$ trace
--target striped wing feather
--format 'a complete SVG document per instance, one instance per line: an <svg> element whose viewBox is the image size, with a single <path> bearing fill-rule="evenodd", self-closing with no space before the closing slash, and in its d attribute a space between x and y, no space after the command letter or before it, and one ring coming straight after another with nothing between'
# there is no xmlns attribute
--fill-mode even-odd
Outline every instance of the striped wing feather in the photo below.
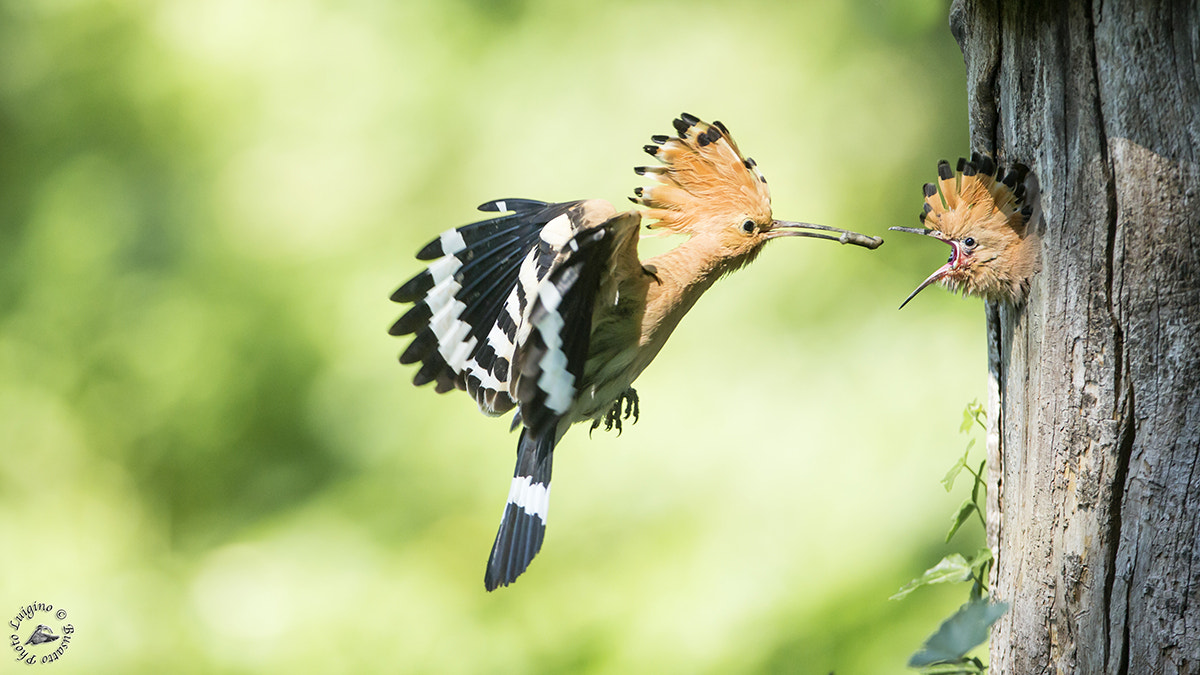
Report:
<svg viewBox="0 0 1200 675"><path fill-rule="evenodd" d="M593 311L600 284L607 267L613 235L607 227L599 226L579 232L565 245L563 253L540 283L527 320L528 336L517 345L514 361L515 380L513 389L520 404L523 423L537 434L550 429L570 410L583 377L589 349Z"/></svg>
<svg viewBox="0 0 1200 675"><path fill-rule="evenodd" d="M540 286L555 267L578 252L567 245L577 232L603 223L615 211L606 202L586 201L553 204L520 198L489 202L479 207L481 211L508 211L512 213L445 231L419 251L417 258L432 261L426 269L399 287L392 295L393 301L414 303L412 307L391 326L390 334L415 336L399 358L402 363L421 363L413 381L417 386L433 382L439 394L456 388L467 391L485 414L498 415L514 408L519 400L512 385L514 356L518 345L529 343L531 355L547 336L545 325L535 331L535 323L546 321L545 302L538 303ZM561 274L546 292L553 294L563 282ZM534 324L528 318L532 307L540 312ZM526 356L523 362L528 368L536 359ZM567 330L581 330L573 320Z"/></svg>
<svg viewBox="0 0 1200 675"><path fill-rule="evenodd" d="M515 291L523 263L537 249L544 226L571 206L520 199L490 201L478 208L482 211L513 211L509 214L448 230L421 249L417 259L432 261L429 267L394 291L392 301L414 303L412 307L391 326L390 334L415 336L400 357L402 363L422 363L413 381L418 386L434 381L439 394L456 388L469 392L486 414L500 414L514 407L515 402L508 393L509 367L521 309L507 307L518 302Z"/></svg>

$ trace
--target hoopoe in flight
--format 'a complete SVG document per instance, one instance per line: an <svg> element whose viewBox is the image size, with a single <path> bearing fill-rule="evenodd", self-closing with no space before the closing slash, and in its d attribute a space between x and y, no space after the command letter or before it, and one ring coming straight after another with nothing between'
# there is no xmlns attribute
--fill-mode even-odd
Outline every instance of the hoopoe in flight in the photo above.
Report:
<svg viewBox="0 0 1200 675"><path fill-rule="evenodd" d="M883 240L831 227L773 219L767 183L752 159L744 158L723 124L707 124L686 112L673 122L676 136L656 135L644 149L662 164L634 169L655 183L635 189L632 201L648 208L619 213L603 200L550 203L518 198L486 202L478 210L502 215L443 232L416 255L430 266L397 289L391 300L414 305L389 329L392 335L415 335L400 357L401 364L422 363L412 382L419 386L433 381L439 394L457 388L470 393L483 413L498 416L517 407L512 428L521 427L516 466L502 520L487 565L484 584L489 591L516 580L540 549L544 538L554 448L572 424L585 421L620 428L622 420L638 414L637 395L630 385L652 361L685 314L716 280L752 262L768 241L785 237L817 237L876 249ZM644 261L637 256L641 219L654 221L648 226L689 237L674 249Z"/></svg>
<svg viewBox="0 0 1200 675"><path fill-rule="evenodd" d="M1038 237L1028 228L1033 212L1033 204L1025 203L1028 168L1018 163L999 181L1000 169L990 156L973 153L971 161L960 158L955 172L945 160L938 163L939 184L924 184L925 204L919 218L926 228L892 227L888 229L931 236L949 245L951 252L948 262L924 280L901 304L900 309L926 287L939 281L950 290L1016 304L1024 300L1032 276L1038 269Z"/></svg>

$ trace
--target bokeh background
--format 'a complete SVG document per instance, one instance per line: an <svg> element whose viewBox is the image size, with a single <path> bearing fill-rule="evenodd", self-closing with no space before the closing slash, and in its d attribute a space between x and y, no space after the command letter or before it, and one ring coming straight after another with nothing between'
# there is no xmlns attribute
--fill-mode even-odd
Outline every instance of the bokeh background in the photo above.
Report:
<svg viewBox="0 0 1200 675"><path fill-rule="evenodd" d="M812 240L785 240L707 294L638 383L643 419L620 436L576 429L560 445L547 546L518 585L487 595L481 577L511 476L516 439L504 421L482 417L467 397L411 387L412 368L395 363L405 343L385 333L401 309L387 295L420 268L412 253L443 229L479 218L474 205L499 197L624 199L639 182L630 168L648 161L639 148L683 110L724 121L771 181L776 215L882 235L889 225L912 225L937 160L967 151L964 65L947 27L946 0L697 3L672 1L438 0L0 0L0 617L36 601L67 610L78 632L63 659L46 667L65 673L759 673L894 673L966 596L966 586L923 589L899 603L887 597L946 553L979 545L978 526L948 547L941 541L967 485L947 496L938 482L968 440L958 432L963 405L985 395L986 364L981 306L933 289L899 313L898 302L947 255L941 246L894 232L877 252Z"/></svg>

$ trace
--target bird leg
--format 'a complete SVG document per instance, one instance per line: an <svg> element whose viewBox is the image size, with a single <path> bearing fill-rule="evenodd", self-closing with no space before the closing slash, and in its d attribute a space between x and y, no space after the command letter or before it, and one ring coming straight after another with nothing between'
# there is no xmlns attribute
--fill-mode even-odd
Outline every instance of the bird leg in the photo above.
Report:
<svg viewBox="0 0 1200 675"><path fill-rule="evenodd" d="M611 408L604 414L603 418L595 418L589 430L589 434L601 425L602 419L605 426L605 431L617 430L619 436L622 432L623 420L627 420L632 416L634 424L638 421L640 413L639 400L636 390L631 387L625 390L614 402Z"/></svg>

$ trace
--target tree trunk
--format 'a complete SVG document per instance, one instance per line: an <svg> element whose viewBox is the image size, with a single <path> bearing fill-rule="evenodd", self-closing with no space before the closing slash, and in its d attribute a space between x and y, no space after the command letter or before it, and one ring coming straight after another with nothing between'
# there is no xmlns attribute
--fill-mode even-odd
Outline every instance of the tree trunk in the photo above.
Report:
<svg viewBox="0 0 1200 675"><path fill-rule="evenodd" d="M1195 2L1116 0L1042 3L1038 0L955 0L949 22L967 63L972 149L992 152L1003 162L1022 161L1035 171L1041 186L1042 269L1023 308L987 304L990 373L988 539L997 559L991 582L994 598L1012 603L992 632L991 665L994 673L1200 673L1200 167L1200 13Z"/></svg>

